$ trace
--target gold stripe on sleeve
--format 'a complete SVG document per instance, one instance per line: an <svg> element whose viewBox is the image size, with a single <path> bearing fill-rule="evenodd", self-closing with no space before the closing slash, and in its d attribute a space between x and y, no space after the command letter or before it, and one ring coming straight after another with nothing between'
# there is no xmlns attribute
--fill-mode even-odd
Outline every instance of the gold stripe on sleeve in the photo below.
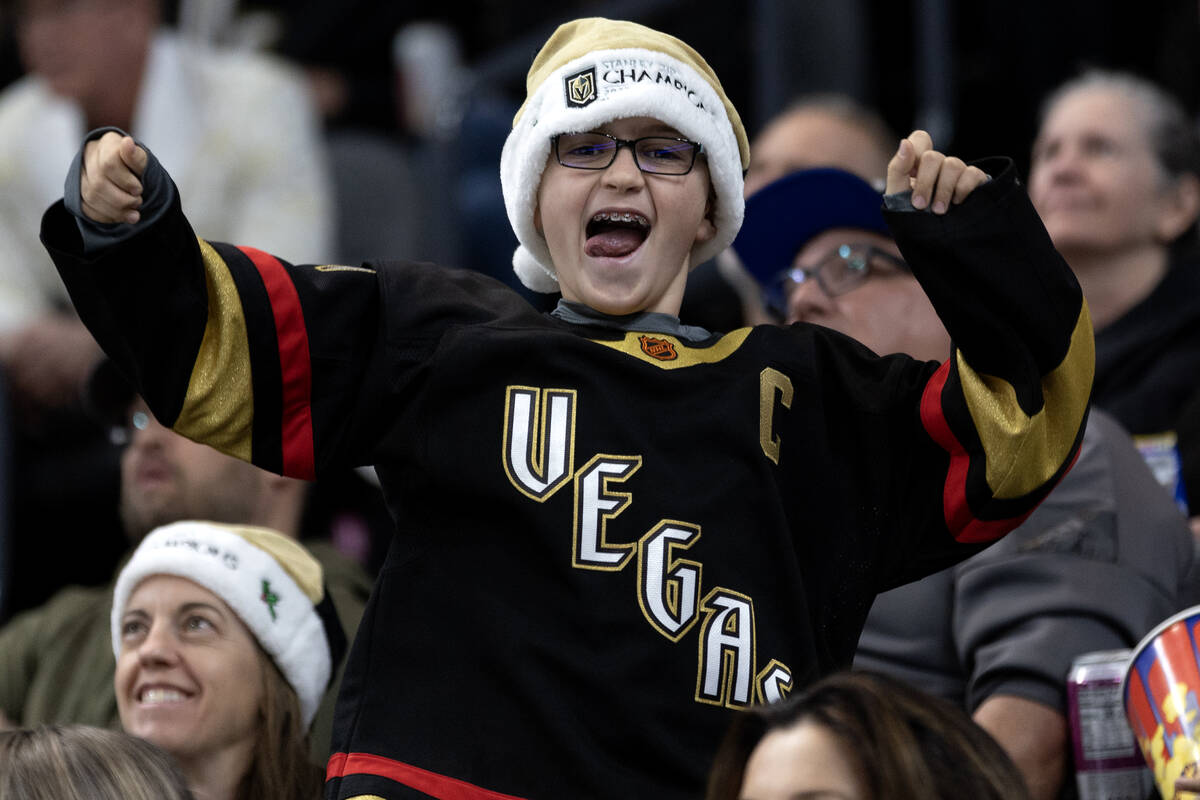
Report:
<svg viewBox="0 0 1200 800"><path fill-rule="evenodd" d="M252 454L253 397L247 329L239 294L228 267L215 249L201 238L200 245L203 260L208 301L208 315L202 342L193 367L183 407L173 429L188 438L208 444L230 455L250 462Z"/></svg>
<svg viewBox="0 0 1200 800"><path fill-rule="evenodd" d="M1094 344L1089 314L1085 303L1078 317L1067 354L1059 365L1041 380L1042 391L1049 404L1030 417L1020 409L1013 387L1006 381L977 373L966 362L959 351L956 355L959 378L970 415L984 447L988 485L995 497L1006 499L1019 498L1040 487L1055 474L1070 455L1090 396L1094 366Z"/></svg>

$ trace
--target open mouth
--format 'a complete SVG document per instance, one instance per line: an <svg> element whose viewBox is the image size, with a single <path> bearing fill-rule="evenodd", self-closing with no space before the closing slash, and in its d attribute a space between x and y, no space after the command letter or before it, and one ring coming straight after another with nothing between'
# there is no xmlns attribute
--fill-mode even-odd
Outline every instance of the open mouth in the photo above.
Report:
<svg viewBox="0 0 1200 800"><path fill-rule="evenodd" d="M587 225L585 233L587 237L585 250L588 256L599 257L619 258L630 254L639 248L649 235L651 225L648 219L637 212L599 212L593 216Z"/></svg>

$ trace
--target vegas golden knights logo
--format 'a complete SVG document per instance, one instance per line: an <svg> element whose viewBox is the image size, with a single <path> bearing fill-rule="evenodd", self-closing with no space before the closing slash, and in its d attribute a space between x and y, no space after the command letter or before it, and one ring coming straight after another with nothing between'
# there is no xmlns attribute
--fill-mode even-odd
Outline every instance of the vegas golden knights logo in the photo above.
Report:
<svg viewBox="0 0 1200 800"><path fill-rule="evenodd" d="M568 77L564 78L566 95L566 100L568 107L585 107L597 99L595 68L592 67Z"/></svg>
<svg viewBox="0 0 1200 800"><path fill-rule="evenodd" d="M657 360L664 361L668 361L675 360L678 355L673 343L667 340L645 335L640 335L639 340L642 351L647 355Z"/></svg>

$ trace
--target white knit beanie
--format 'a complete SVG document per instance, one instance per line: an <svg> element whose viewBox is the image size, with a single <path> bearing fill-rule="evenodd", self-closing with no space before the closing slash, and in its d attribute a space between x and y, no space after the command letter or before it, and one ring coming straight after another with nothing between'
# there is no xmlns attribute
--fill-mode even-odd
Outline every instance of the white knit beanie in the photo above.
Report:
<svg viewBox="0 0 1200 800"><path fill-rule="evenodd" d="M276 531L264 528L186 521L159 527L145 537L119 576L114 591L111 625L114 656L119 657L121 646L121 623L131 592L145 579L158 573L186 578L216 594L230 607L268 653L297 694L305 728L313 718L345 646L345 638L329 600L324 595L321 566L302 545Z"/></svg>
<svg viewBox="0 0 1200 800"><path fill-rule="evenodd" d="M742 123L711 68L695 50L676 38L635 23L588 17L561 25L547 41L532 64L527 77L527 99L517 114L501 155L502 188L508 216L520 243L512 258L515 272L527 288L540 292L558 291L558 278L545 240L532 223L539 184L550 152L552 135L569 132L586 132L617 119L645 116L673 126L683 137L702 143L716 199L713 215L716 237L695 247L692 256L693 267L725 249L736 236L743 217L743 174L749 163L749 146Z"/></svg>

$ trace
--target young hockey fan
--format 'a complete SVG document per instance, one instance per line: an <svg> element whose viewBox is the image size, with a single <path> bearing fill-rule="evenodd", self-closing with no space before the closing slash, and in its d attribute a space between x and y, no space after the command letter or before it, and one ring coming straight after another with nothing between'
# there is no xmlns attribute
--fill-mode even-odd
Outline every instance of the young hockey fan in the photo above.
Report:
<svg viewBox="0 0 1200 800"><path fill-rule="evenodd" d="M513 291L477 273L403 261L300 267L248 247L196 240L168 177L148 151L113 131L93 133L68 180L65 200L46 212L42 234L85 322L166 425L271 470L308 478L340 464L375 464L396 521L396 536L348 658L328 768L327 798L696 798L731 709L776 699L849 661L874 594L962 559L1021 521L1069 466L1082 429L1092 370L1091 329L1081 295L1004 161L973 168L939 154L921 131L902 142L889 171L888 223L957 342L945 365L875 355L845 336L813 326L747 328L719 336L676 318L689 269L727 246L739 229L748 152L743 126L708 64L684 42L634 23L584 18L558 28L537 56L500 165L508 213L521 245L513 262L525 285L564 297L552 314L538 314Z"/></svg>

